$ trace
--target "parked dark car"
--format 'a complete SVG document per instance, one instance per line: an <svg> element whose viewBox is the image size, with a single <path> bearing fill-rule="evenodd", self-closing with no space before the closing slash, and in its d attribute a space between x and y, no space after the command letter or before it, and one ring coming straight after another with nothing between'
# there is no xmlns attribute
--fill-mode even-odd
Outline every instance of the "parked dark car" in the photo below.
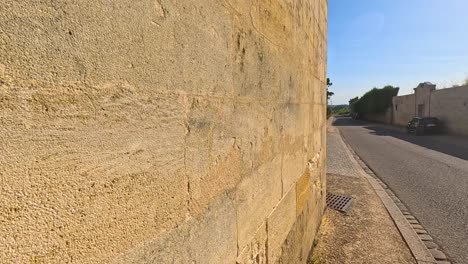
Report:
<svg viewBox="0 0 468 264"><path fill-rule="evenodd" d="M409 133L413 133L416 135L420 135L434 133L441 133L442 131L441 123L437 118L433 117L415 117L408 123L407 128L407 132Z"/></svg>

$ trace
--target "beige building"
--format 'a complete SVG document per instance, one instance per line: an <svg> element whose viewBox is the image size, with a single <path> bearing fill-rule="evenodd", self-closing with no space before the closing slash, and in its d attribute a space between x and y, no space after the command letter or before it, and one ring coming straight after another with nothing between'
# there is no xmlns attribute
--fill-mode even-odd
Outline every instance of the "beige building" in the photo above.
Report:
<svg viewBox="0 0 468 264"><path fill-rule="evenodd" d="M4 0L0 6L0 118L1 122L0 197L0 263L305 263L324 210L326 182L325 175L325 145L327 0L268 0L190 0L48 1Z"/></svg>
<svg viewBox="0 0 468 264"><path fill-rule="evenodd" d="M437 90L435 85L427 82L420 84L414 89L415 93L410 95L400 96L393 97L393 116L392 123L398 125L405 126L414 116L429 117L438 117L442 122L448 133L463 135L468 135L468 86L462 86Z"/></svg>

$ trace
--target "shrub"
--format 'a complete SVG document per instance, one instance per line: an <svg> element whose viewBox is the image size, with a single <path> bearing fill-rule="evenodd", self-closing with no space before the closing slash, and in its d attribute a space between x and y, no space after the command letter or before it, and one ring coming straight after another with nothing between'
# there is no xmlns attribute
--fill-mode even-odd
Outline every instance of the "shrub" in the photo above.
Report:
<svg viewBox="0 0 468 264"><path fill-rule="evenodd" d="M377 113L381 113L386 111L392 104L392 98L397 95L398 95L399 87L395 87L388 85L383 88L379 89L378 88L374 88L366 93L354 103L353 108L354 112L361 114Z"/></svg>
<svg viewBox="0 0 468 264"><path fill-rule="evenodd" d="M349 106L347 105L333 105L335 106L330 106L331 110L331 113L335 115L344 115L349 114Z"/></svg>
<svg viewBox="0 0 468 264"><path fill-rule="evenodd" d="M354 97L356 98L351 98L353 99L349 100L349 109L351 113L355 113L355 104L359 99L359 97Z"/></svg>

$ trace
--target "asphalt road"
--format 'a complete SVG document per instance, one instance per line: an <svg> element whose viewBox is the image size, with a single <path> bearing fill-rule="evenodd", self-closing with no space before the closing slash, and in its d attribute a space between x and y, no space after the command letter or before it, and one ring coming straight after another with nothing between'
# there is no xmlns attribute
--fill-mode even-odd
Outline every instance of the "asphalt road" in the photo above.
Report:
<svg viewBox="0 0 468 264"><path fill-rule="evenodd" d="M386 183L411 211L454 263L468 264L468 138L443 135L421 136L407 135L404 131L387 126L353 120L349 118L338 118L334 123L340 130L345 139L377 175Z"/></svg>

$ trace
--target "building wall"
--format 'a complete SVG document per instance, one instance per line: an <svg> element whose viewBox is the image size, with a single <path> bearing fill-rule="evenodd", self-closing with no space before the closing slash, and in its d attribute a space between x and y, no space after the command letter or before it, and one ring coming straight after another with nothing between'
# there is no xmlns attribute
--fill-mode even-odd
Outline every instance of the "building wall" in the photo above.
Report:
<svg viewBox="0 0 468 264"><path fill-rule="evenodd" d="M468 86L462 86L460 87L436 90L432 93L431 100L431 115L440 119L449 133L450 133L468 136Z"/></svg>
<svg viewBox="0 0 468 264"><path fill-rule="evenodd" d="M416 115L415 102L415 94L410 94L412 95L398 96L393 97L393 124L396 125L402 126L406 126L409 121Z"/></svg>
<svg viewBox="0 0 468 264"><path fill-rule="evenodd" d="M411 118L418 115L417 105L424 105L424 116L438 117L441 120L448 133L468 136L468 106L468 86L462 86L458 87L437 90L433 89L419 91L415 88L416 94L403 96L398 96L393 98L393 124L398 125L405 126Z"/></svg>
<svg viewBox="0 0 468 264"><path fill-rule="evenodd" d="M420 83L417 88L414 89L416 98L416 103L415 110L416 116L430 116L431 98L431 93L436 89L436 85L426 82L424 83Z"/></svg>
<svg viewBox="0 0 468 264"><path fill-rule="evenodd" d="M0 110L1 130L0 259L5 263L237 263L304 263L323 213L325 197L325 145L327 1L271 0L196 0L46 1L6 0L0 6Z"/></svg>

